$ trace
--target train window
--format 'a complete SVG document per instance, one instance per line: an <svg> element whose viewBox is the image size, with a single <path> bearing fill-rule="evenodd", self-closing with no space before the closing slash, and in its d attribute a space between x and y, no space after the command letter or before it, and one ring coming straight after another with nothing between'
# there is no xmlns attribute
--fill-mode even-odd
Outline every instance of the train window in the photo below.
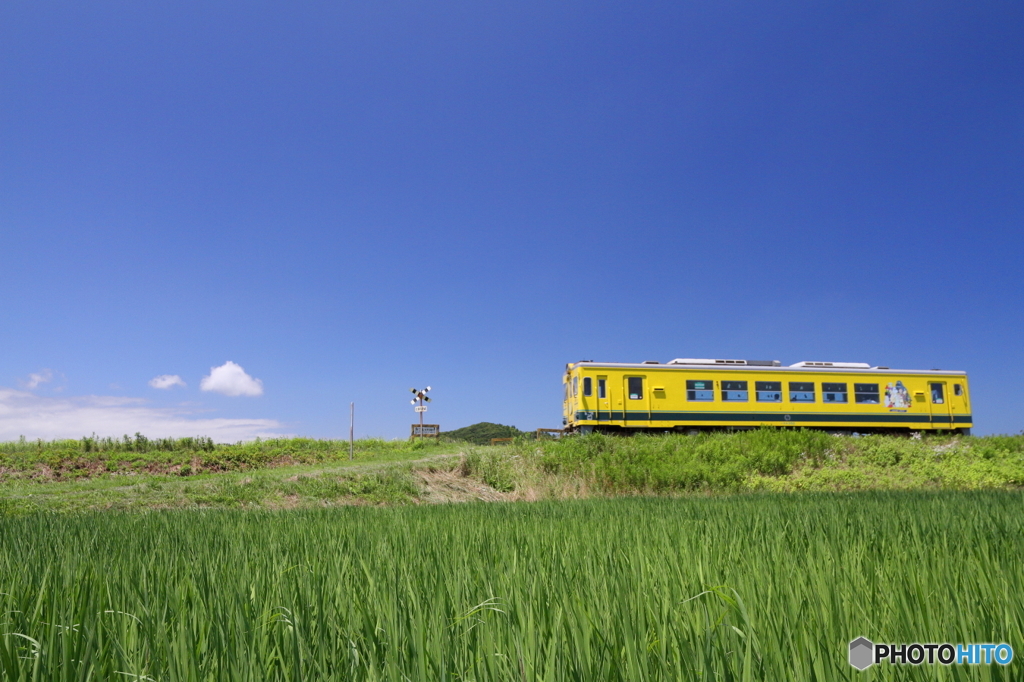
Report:
<svg viewBox="0 0 1024 682"><path fill-rule="evenodd" d="M828 383L822 382L823 403L848 403L848 398L847 383Z"/></svg>
<svg viewBox="0 0 1024 682"><path fill-rule="evenodd" d="M643 398L643 377L628 377L627 382L628 397L632 400L639 400Z"/></svg>
<svg viewBox="0 0 1024 682"><path fill-rule="evenodd" d="M854 383L855 403L872 404L878 404L880 401L879 384L866 384Z"/></svg>
<svg viewBox="0 0 1024 682"><path fill-rule="evenodd" d="M930 384L932 400L932 403L937 404L944 404L944 398L943 385L940 383L933 383Z"/></svg>
<svg viewBox="0 0 1024 682"><path fill-rule="evenodd" d="M572 396L575 397L578 395L578 377L573 377L572 384Z"/></svg>
<svg viewBox="0 0 1024 682"><path fill-rule="evenodd" d="M789 398L790 402L815 402L815 388L813 382L789 382Z"/></svg>
<svg viewBox="0 0 1024 682"><path fill-rule="evenodd" d="M606 380L602 378L598 378L598 398L602 399L606 399Z"/></svg>
<svg viewBox="0 0 1024 682"><path fill-rule="evenodd" d="M592 377L584 377L583 382L583 395L588 397L592 395Z"/></svg>
<svg viewBox="0 0 1024 682"><path fill-rule="evenodd" d="M744 381L721 381L722 391L722 401L748 401L748 382Z"/></svg>
<svg viewBox="0 0 1024 682"><path fill-rule="evenodd" d="M687 388L687 401L711 401L714 399L713 390L713 381L709 380L687 380L686 384Z"/></svg>
<svg viewBox="0 0 1024 682"><path fill-rule="evenodd" d="M781 402L781 382L755 382L756 394L756 400L760 402Z"/></svg>
<svg viewBox="0 0 1024 682"><path fill-rule="evenodd" d="M954 392L956 396L961 396L963 393L963 388L961 384L954 384Z"/></svg>

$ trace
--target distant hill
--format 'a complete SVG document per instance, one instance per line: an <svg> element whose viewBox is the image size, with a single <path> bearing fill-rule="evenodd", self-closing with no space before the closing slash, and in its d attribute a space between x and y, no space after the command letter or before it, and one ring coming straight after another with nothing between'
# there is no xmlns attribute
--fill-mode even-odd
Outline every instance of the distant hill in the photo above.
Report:
<svg viewBox="0 0 1024 682"><path fill-rule="evenodd" d="M509 426L487 422L481 422L476 424L451 431L443 432L439 435L444 439L464 441L475 444L484 445L490 445L492 438L507 438L520 436L526 433L513 426Z"/></svg>

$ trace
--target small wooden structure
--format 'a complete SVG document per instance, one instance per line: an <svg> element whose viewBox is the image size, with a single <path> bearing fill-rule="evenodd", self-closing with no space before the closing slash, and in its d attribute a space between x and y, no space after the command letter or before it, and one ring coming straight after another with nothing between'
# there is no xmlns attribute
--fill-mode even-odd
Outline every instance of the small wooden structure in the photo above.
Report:
<svg viewBox="0 0 1024 682"><path fill-rule="evenodd" d="M507 442L511 442L515 439L511 438L492 438L491 441L491 445L495 445L499 443Z"/></svg>
<svg viewBox="0 0 1024 682"><path fill-rule="evenodd" d="M539 440L543 438L560 438L564 433L564 429L552 429L538 428L536 431L536 439Z"/></svg>

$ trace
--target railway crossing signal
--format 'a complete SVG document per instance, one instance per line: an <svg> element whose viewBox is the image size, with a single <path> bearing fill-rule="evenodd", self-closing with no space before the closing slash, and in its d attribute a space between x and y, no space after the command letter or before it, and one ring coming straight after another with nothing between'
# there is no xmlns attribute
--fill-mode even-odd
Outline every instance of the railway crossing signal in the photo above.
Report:
<svg viewBox="0 0 1024 682"><path fill-rule="evenodd" d="M423 431L423 414L427 411L427 407L424 404L424 402L431 402L431 398L426 395L431 389L429 385L425 389L421 390L414 388L410 389L415 396L415 398L410 402L415 406L414 410L419 414L420 430L421 435Z"/></svg>

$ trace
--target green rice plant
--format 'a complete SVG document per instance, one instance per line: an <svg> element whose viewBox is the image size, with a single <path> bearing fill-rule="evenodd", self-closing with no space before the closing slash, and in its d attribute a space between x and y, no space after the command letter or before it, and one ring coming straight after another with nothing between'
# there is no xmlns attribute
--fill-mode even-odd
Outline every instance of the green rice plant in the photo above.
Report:
<svg viewBox="0 0 1024 682"><path fill-rule="evenodd" d="M1024 495L1013 492L945 493L882 493L602 499L534 503L227 511L0 515L0 681L140 680L194 681L335 680L689 680L1020 680L1020 666L880 666L858 673L846 663L848 641L862 635L874 641L1009 642L1019 651L1024 637ZM326 480L296 482L298 487L342 485Z"/></svg>

